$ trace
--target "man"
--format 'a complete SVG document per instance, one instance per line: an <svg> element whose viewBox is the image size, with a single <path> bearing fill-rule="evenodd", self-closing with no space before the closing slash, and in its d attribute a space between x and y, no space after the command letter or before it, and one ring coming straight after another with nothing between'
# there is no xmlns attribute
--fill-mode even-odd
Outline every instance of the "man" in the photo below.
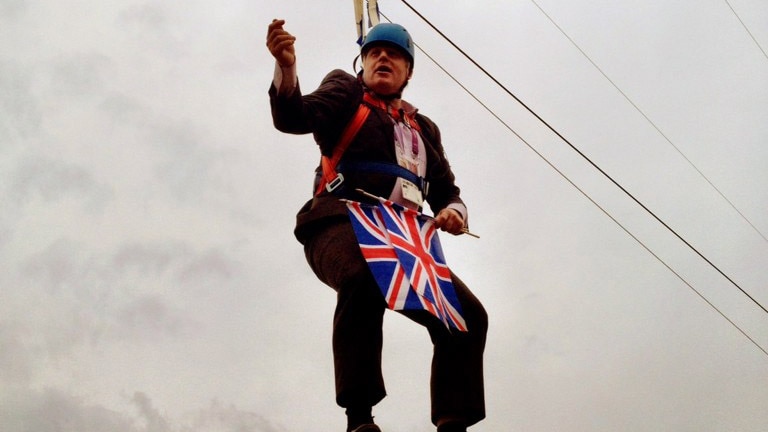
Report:
<svg viewBox="0 0 768 432"><path fill-rule="evenodd" d="M371 109L344 152L339 165L341 187L318 173L316 195L304 205L298 213L295 235L304 246L307 261L318 278L338 293L333 325L333 347L337 403L347 411L347 432L380 432L373 420L372 409L386 394L381 370L382 324L386 303L362 254L341 197L359 200L367 199L354 191L358 188L377 196L386 197L407 207L420 209L424 197L435 214L435 226L449 233L459 235L466 226L467 210L454 183L454 176L445 157L437 126L400 97L413 73L414 47L410 35L401 25L382 23L370 30L361 47L362 70L357 77L337 69L328 74L317 90L307 95L301 95L296 72L295 37L283 29L284 20L275 20L268 26L267 47L276 60L275 76L269 92L274 124L282 132L297 134L313 133L322 155L330 158L362 104ZM483 307L461 280L451 273L452 281L462 308L468 332L450 332L438 318L425 311L401 311L404 315L427 328L434 346L431 381L432 421L440 432L462 432L485 417L483 378L483 357L487 328L487 316Z"/></svg>

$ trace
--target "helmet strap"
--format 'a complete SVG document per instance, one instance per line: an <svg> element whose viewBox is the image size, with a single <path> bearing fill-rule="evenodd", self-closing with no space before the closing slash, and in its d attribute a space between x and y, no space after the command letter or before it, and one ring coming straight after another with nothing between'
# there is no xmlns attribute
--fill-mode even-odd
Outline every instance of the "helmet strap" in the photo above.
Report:
<svg viewBox="0 0 768 432"><path fill-rule="evenodd" d="M355 58L354 58L352 67L353 66L352 70L356 72L357 72L357 62L360 58L361 57L359 53ZM362 72L362 68L358 74L359 77Z"/></svg>

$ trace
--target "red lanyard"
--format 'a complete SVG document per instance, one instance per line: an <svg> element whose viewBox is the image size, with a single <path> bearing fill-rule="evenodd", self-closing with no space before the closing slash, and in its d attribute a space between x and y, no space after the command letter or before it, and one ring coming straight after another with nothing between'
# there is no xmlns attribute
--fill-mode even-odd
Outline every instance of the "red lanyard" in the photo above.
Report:
<svg viewBox="0 0 768 432"><path fill-rule="evenodd" d="M384 101L376 97L367 90L364 94L364 101L367 103L383 110L396 122L401 121L411 130L411 146L413 155L418 155L419 151L419 142L417 134L420 129L413 115L409 113L405 113L402 109L396 110Z"/></svg>

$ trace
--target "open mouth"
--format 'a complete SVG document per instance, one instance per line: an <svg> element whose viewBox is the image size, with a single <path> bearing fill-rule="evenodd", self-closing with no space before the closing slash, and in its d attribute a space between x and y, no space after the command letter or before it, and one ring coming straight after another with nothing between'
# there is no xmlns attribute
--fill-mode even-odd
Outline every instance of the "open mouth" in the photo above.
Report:
<svg viewBox="0 0 768 432"><path fill-rule="evenodd" d="M375 70L376 73L392 73L393 71L390 67L382 65L382 66L377 67Z"/></svg>

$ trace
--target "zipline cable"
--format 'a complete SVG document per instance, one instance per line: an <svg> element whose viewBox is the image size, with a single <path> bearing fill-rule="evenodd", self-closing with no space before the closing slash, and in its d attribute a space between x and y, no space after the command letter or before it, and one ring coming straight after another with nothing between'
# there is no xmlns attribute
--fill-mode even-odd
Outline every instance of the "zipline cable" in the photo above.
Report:
<svg viewBox="0 0 768 432"><path fill-rule="evenodd" d="M759 302L744 289L690 243L665 222L630 192L619 183L566 138L507 88L441 31L417 10L405 0L400 0L410 9L442 37L489 78L537 119L612 183L669 231L708 264L740 291L755 304L768 315L768 309Z"/></svg>
<svg viewBox="0 0 768 432"><path fill-rule="evenodd" d="M417 44L413 44L434 64L507 129L519 139L531 150L566 181L586 198L658 261L714 310L761 351L768 356L768 351L763 347L709 300L680 274L676 271L649 247L588 194L532 145L462 83L435 59ZM392 22L383 12L378 11L387 21Z"/></svg>
<svg viewBox="0 0 768 432"><path fill-rule="evenodd" d="M725 0L725 2L749 35L765 57L768 59L768 55L756 38L744 22L736 11L732 6L728 0Z"/></svg>
<svg viewBox="0 0 768 432"><path fill-rule="evenodd" d="M768 239L735 205L732 201L728 199L722 191L670 140L670 139L634 102L625 92L621 90L618 86L590 57L553 19L535 0L530 0L542 13L600 73L625 99L680 155L720 196L724 200L741 216L741 218L749 224L757 234L761 236L766 243L768 243Z"/></svg>

